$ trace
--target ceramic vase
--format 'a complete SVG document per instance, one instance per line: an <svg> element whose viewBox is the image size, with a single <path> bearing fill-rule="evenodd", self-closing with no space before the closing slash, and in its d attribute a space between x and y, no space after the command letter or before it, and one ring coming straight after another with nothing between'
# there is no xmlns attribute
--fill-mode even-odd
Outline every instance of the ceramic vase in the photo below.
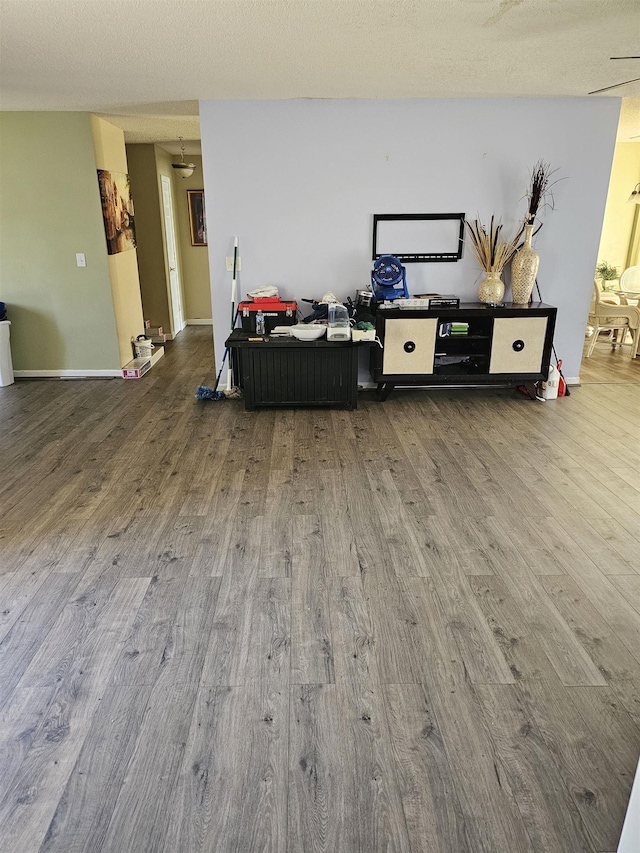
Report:
<svg viewBox="0 0 640 853"><path fill-rule="evenodd" d="M502 302L505 288L499 272L490 271L486 273L479 286L478 297L479 301L488 304L497 304Z"/></svg>
<svg viewBox="0 0 640 853"><path fill-rule="evenodd" d="M525 243L512 259L511 270L512 302L516 304L525 304L529 302L536 278L539 264L539 256L532 247L531 241L532 239L533 225L525 225Z"/></svg>

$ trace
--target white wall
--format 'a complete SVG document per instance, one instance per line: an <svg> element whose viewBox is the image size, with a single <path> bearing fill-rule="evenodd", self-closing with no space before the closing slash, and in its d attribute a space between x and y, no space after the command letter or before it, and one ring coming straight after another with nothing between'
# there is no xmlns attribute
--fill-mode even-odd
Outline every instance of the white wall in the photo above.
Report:
<svg viewBox="0 0 640 853"><path fill-rule="evenodd" d="M621 102L615 98L579 99L492 99L361 101L306 100L298 101L202 101L200 107L216 356L218 365L225 347L231 275L225 271L225 256L232 253L233 236L238 234L242 261L241 294L261 284L279 284L283 297L317 297L330 288L343 298L367 284L371 268L372 214L377 213L465 212L467 216L501 214L506 225L513 225L524 213L523 195L533 163L543 157L564 179L554 189L556 209L547 213L536 246L541 256L539 280L545 302L559 306L556 346L567 376L577 377ZM458 293L465 301L476 301L479 272L467 248L460 263L408 264L409 291L435 290Z"/></svg>
<svg viewBox="0 0 640 853"><path fill-rule="evenodd" d="M618 853L636 853L640 848L640 761L636 772L618 848Z"/></svg>
<svg viewBox="0 0 640 853"><path fill-rule="evenodd" d="M631 266L638 263L638 246L633 237L633 229L637 207L627 202L631 192L640 179L640 142L623 142L616 145L609 185L598 257L598 261L605 261L618 268L621 275L627 265ZM636 244L630 245L632 241Z"/></svg>

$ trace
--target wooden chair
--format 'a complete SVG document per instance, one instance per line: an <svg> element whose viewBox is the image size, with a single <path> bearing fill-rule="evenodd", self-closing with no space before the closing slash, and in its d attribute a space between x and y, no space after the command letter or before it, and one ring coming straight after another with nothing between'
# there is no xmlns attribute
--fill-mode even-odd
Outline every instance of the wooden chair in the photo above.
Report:
<svg viewBox="0 0 640 853"><path fill-rule="evenodd" d="M603 302L618 305L627 303L622 301L620 296L609 290L602 290L600 287L600 300ZM611 341L619 334L616 330L611 330L606 340ZM593 327L588 324L589 335L593 335ZM599 288L598 280L594 277L594 286Z"/></svg>
<svg viewBox="0 0 640 853"><path fill-rule="evenodd" d="M600 289L594 281L593 295L588 320L588 324L593 327L593 333L586 357L590 357L597 341L600 331L607 330L618 333L619 338L614 337L611 342L614 349L618 345L622 346L627 332L632 335L631 350L631 359L636 358L638 351L638 346L640 342L640 308L628 305L616 305L603 301Z"/></svg>
<svg viewBox="0 0 640 853"><path fill-rule="evenodd" d="M624 271L619 282L619 289L629 292L637 292L637 297L626 296L621 298L622 304L635 304L636 306L640 304L640 266L631 266Z"/></svg>

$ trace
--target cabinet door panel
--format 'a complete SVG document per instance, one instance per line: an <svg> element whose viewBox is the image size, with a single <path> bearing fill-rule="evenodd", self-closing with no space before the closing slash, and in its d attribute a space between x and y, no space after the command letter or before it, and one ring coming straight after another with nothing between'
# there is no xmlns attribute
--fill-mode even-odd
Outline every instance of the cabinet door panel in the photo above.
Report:
<svg viewBox="0 0 640 853"><path fill-rule="evenodd" d="M432 374L433 371L437 318L390 318L385 321L383 364L383 373L387 375L412 375Z"/></svg>
<svg viewBox="0 0 640 853"><path fill-rule="evenodd" d="M547 317L517 317L511 318L499 317L494 320L490 365L489 370L490 374L509 373L539 373L541 369L548 319Z"/></svg>

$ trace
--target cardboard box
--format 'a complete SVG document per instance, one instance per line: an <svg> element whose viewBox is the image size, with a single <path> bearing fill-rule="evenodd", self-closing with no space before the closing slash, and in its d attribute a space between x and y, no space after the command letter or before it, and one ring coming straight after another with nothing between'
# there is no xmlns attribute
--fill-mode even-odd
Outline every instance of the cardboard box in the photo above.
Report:
<svg viewBox="0 0 640 853"><path fill-rule="evenodd" d="M125 379L137 379L142 377L151 367L151 358L135 358L122 369L123 377Z"/></svg>
<svg viewBox="0 0 640 853"><path fill-rule="evenodd" d="M124 379L140 379L164 354L164 347L156 347L151 358L137 358L128 363L122 370Z"/></svg>

